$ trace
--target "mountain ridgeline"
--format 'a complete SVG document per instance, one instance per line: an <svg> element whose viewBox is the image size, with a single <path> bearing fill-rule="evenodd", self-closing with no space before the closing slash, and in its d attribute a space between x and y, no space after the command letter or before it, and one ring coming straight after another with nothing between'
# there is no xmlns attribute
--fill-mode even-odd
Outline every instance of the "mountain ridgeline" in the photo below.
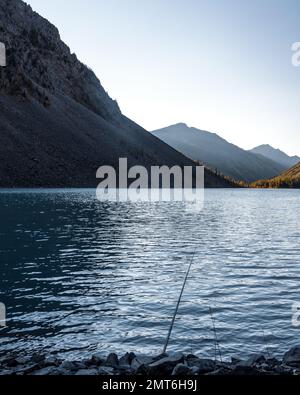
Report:
<svg viewBox="0 0 300 395"><path fill-rule="evenodd" d="M67 45L61 41L57 28L32 10L30 6L19 0L0 0L0 41L7 46L7 67L0 67L0 134L1 138L0 153L0 187L93 187L97 185L96 172L99 166L108 165L118 168L119 158L124 157L128 158L128 165L142 165L149 169L153 165L167 165L194 166L195 163L145 130L122 114L116 101L112 100L105 91L94 73L77 59L76 55L71 53ZM206 187L227 187L234 186L231 182L206 169Z"/></svg>
<svg viewBox="0 0 300 395"><path fill-rule="evenodd" d="M216 134L190 127L183 123L179 123L165 128L153 131L152 134L193 160L201 161L207 166L212 169L216 169L221 173L234 179L249 182L264 178L270 178L276 176L289 167L275 161L262 155L246 151L235 145L231 144Z"/></svg>
<svg viewBox="0 0 300 395"><path fill-rule="evenodd" d="M294 166L273 179L265 180L260 180L255 182L251 184L251 187L256 188L275 188L273 189L282 188L295 188L299 189L300 187L300 162Z"/></svg>
<svg viewBox="0 0 300 395"><path fill-rule="evenodd" d="M281 164L288 169L288 168L292 167L300 162L300 157L296 156L289 156L285 153L282 151L278 149L276 149L267 144L265 145L261 145L252 149L249 152L262 155L276 162Z"/></svg>

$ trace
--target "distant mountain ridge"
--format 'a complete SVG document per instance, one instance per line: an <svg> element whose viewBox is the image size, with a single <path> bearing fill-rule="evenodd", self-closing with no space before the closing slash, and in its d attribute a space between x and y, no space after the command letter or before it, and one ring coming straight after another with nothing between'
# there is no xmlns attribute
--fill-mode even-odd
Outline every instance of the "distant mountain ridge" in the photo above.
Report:
<svg viewBox="0 0 300 395"><path fill-rule="evenodd" d="M92 71L79 60L61 40L57 28L38 14L32 11L31 7L20 0L0 0L0 41L7 46L7 67L0 67L0 187L93 187L97 185L96 172L100 165L109 165L118 168L119 158L128 157L128 166L143 165L148 169L153 165L168 165L194 166L194 162L152 135L122 114L117 103L109 97ZM228 187L233 184L208 170L205 179L207 187Z"/></svg>
<svg viewBox="0 0 300 395"><path fill-rule="evenodd" d="M299 189L300 187L300 163L299 163L294 166L273 179L256 181L255 183L251 184L251 187L258 188L295 188Z"/></svg>
<svg viewBox="0 0 300 395"><path fill-rule="evenodd" d="M217 134L190 127L183 123L179 123L168 127L152 131L152 134L171 146L191 159L201 161L207 166L213 169L217 169L222 173L237 180L241 180L249 182L264 178L271 178L281 173L287 167L270 159L258 154L246 151L228 142Z"/></svg>
<svg viewBox="0 0 300 395"><path fill-rule="evenodd" d="M287 168L291 167L300 162L300 157L296 156L289 156L285 153L279 149L274 148L268 144L264 144L254 148L253 149L248 152L250 152L262 155L281 164Z"/></svg>

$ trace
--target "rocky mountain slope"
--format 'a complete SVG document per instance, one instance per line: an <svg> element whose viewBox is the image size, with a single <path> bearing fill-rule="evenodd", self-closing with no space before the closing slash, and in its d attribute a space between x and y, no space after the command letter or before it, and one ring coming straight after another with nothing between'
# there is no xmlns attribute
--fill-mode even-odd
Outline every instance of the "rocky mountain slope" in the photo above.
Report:
<svg viewBox="0 0 300 395"><path fill-rule="evenodd" d="M296 156L289 156L281 150L273 148L273 147L267 144L265 145L261 145L257 147L256 147L249 151L250 152L262 155L267 158L279 163L286 167L287 169L291 167L300 162L300 157Z"/></svg>
<svg viewBox="0 0 300 395"><path fill-rule="evenodd" d="M260 180L250 185L253 187L258 188L300 188L300 163L299 163L294 166L276 177L268 180Z"/></svg>
<svg viewBox="0 0 300 395"><path fill-rule="evenodd" d="M0 0L0 41L7 46L7 67L0 67L0 187L84 187L97 185L96 170L100 165L111 165L117 168L119 157L127 157L129 166L140 163L148 168L152 165L193 165L190 160L149 133L122 114L117 103L110 98L93 72L79 60L61 40L57 28L36 13L21 0ZM207 170L206 175L206 185L213 187L226 187L232 184Z"/></svg>
<svg viewBox="0 0 300 395"><path fill-rule="evenodd" d="M251 153L231 144L216 134L189 127L185 123L181 123L151 132L152 134L193 160L198 160L203 161L205 165L237 180L242 180L248 182L263 178L269 178L277 175L287 168L281 164L257 154Z"/></svg>

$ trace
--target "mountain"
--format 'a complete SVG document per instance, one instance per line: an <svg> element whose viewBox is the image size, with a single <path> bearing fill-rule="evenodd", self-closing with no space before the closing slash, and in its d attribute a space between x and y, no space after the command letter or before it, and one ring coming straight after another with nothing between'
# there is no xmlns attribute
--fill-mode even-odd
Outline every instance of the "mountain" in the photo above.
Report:
<svg viewBox="0 0 300 395"><path fill-rule="evenodd" d="M247 182L251 182L263 178L270 178L276 176L287 168L281 164L257 154L246 151L228 142L216 134L190 127L183 123L179 123L165 128L153 131L152 134L193 160L203 161L205 165L213 169L217 169L224 174L237 180L242 180Z"/></svg>
<svg viewBox="0 0 300 395"><path fill-rule="evenodd" d="M30 6L19 0L0 0L0 41L7 46L7 67L0 67L0 187L89 187L97 185L96 171L100 165L110 165L118 168L119 157L127 157L129 166L138 164L143 165L149 169L151 165L195 165L192 161L155 137L122 114L116 101L112 100L103 88L94 73L77 59L76 55L71 53L67 45L61 41L57 28L32 10ZM229 187L231 183L208 170L206 170L206 186L215 187Z"/></svg>
<svg viewBox="0 0 300 395"><path fill-rule="evenodd" d="M250 150L250 152L262 155L272 160L281 164L287 168L287 169L291 167L300 162L300 157L296 156L289 156L281 150L273 148L273 147L267 144L263 145L261 145Z"/></svg>
<svg viewBox="0 0 300 395"><path fill-rule="evenodd" d="M286 171L282 173L278 176L272 179L268 180L260 180L252 184L251 183L251 187L258 188L300 188L300 162L294 166Z"/></svg>

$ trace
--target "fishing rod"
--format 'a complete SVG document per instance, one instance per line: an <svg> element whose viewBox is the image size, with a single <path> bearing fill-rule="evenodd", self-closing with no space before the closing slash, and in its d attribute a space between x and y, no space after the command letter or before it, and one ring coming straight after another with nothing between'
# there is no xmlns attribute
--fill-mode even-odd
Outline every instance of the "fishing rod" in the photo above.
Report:
<svg viewBox="0 0 300 395"><path fill-rule="evenodd" d="M169 343L173 328L175 322L179 307L184 291L185 287L193 262L196 251L196 247L191 258L191 259L185 278L182 287L181 292L178 299L176 306L171 323L166 340L163 350L163 354L165 354Z"/></svg>
<svg viewBox="0 0 300 395"><path fill-rule="evenodd" d="M213 331L215 340L215 363L217 360L217 352L218 350L220 361L220 362L224 362L222 360L222 356L219 342L215 325L215 319L214 319L211 307L209 305L209 309L212 322L213 327Z"/></svg>

